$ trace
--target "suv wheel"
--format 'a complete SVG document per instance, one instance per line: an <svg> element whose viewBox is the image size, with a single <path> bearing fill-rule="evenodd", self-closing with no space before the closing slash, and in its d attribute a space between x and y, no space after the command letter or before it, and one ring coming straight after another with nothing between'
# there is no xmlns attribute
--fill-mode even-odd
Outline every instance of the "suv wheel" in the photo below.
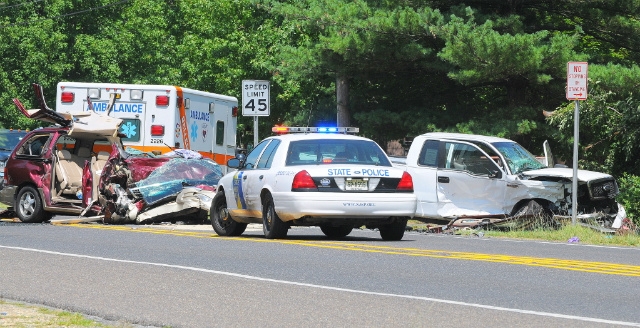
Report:
<svg viewBox="0 0 640 328"><path fill-rule="evenodd" d="M17 203L14 210L21 221L27 223L39 223L48 220L50 216L43 208L42 201L36 189L32 187L28 186L23 188L18 192Z"/></svg>

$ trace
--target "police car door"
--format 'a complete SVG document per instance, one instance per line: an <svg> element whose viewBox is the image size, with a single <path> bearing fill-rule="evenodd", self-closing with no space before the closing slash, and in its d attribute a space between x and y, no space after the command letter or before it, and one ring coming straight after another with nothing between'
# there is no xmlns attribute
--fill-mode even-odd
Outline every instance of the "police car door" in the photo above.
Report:
<svg viewBox="0 0 640 328"><path fill-rule="evenodd" d="M505 215L504 202L506 186L505 174L490 156L474 144L460 141L450 141L444 140L444 155L438 169L437 180L438 214L444 217L459 217L491 215Z"/></svg>
<svg viewBox="0 0 640 328"><path fill-rule="evenodd" d="M270 170L273 159L281 140L271 139L265 147L255 165L254 169L246 173L247 177L246 182L248 187L246 193L247 207L254 212L260 212L260 217L262 214L262 200L260 196L265 185L273 182L275 173Z"/></svg>

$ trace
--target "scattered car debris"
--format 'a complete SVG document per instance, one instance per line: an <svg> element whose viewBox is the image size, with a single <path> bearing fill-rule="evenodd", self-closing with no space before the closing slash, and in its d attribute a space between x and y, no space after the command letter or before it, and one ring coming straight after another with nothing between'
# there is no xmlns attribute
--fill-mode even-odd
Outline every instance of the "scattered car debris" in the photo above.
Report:
<svg viewBox="0 0 640 328"><path fill-rule="evenodd" d="M24 116L56 125L29 132L16 147L7 160L6 186L0 192L0 202L8 206L8 212L14 212L22 222L42 222L50 220L52 214L79 214L79 218L71 221L91 222L95 221L112 224L133 223L142 224L156 222L181 220L202 223L207 220L208 214L218 181L223 175L222 168L212 160L190 150L176 149L165 155L155 156L145 153L132 154L123 149L119 129L123 120L97 113L93 110L74 114L55 112L46 105L41 85L33 84L34 90L41 108L27 110L17 98L13 101ZM116 100L113 96L106 113ZM88 107L92 109L91 102L87 99Z"/></svg>

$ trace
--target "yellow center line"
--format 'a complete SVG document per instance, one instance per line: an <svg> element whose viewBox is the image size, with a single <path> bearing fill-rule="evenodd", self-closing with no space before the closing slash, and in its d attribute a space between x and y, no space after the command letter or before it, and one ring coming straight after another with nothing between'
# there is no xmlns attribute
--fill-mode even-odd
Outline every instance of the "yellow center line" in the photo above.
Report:
<svg viewBox="0 0 640 328"><path fill-rule="evenodd" d="M640 277L640 266L603 262L572 260L524 256L516 256L501 254L492 254L411 248L405 248L334 241L292 240L273 240L244 236L246 237L224 237L225 240L236 240L256 242L270 242L300 246L383 254L448 259L452 259L522 265L594 273L636 277ZM163 234L201 238L220 238L214 231L209 232L176 230L172 230L164 228L153 228L107 225L65 224L65 226L146 233Z"/></svg>

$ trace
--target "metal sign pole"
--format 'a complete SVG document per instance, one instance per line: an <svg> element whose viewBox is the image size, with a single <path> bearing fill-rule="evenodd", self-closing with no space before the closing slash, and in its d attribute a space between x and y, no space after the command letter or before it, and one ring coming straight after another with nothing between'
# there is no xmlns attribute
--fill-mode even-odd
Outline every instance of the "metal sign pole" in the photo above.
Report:
<svg viewBox="0 0 640 328"><path fill-rule="evenodd" d="M578 176L577 178L578 170L578 154L579 132L579 100L575 100L574 123L574 137L573 160L573 169L572 192L572 225L576 225L577 219L577 206L578 184Z"/></svg>
<svg viewBox="0 0 640 328"><path fill-rule="evenodd" d="M254 128L254 140L253 147L255 148L257 146L259 138L258 137L258 116L254 116L254 120L253 124Z"/></svg>

